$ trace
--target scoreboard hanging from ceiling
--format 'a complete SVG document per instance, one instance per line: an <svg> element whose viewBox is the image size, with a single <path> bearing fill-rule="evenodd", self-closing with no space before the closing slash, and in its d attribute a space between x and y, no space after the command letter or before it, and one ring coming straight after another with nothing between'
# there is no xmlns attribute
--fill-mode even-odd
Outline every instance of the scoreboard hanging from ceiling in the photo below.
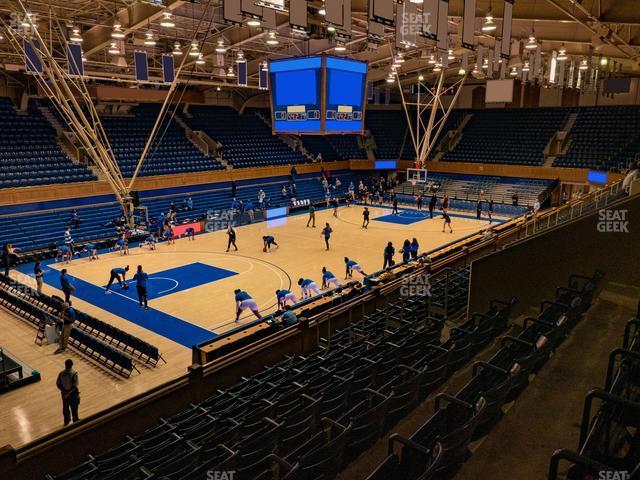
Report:
<svg viewBox="0 0 640 480"><path fill-rule="evenodd" d="M363 62L326 56L318 56L271 61L269 67L273 133L308 134L364 133L364 116L366 104L366 90L367 64Z"/></svg>

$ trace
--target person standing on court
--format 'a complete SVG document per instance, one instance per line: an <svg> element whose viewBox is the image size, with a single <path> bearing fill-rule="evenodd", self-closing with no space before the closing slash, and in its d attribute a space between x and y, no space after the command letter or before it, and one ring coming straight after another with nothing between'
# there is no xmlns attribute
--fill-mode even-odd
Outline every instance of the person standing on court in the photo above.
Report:
<svg viewBox="0 0 640 480"><path fill-rule="evenodd" d="M330 249L329 244L330 236L333 231L331 228L329 223L326 223L325 226L322 231L321 235L324 235L324 238L327 252Z"/></svg>
<svg viewBox="0 0 640 480"><path fill-rule="evenodd" d="M68 302L64 302L62 306L62 312L61 322L62 324L60 336L60 347L53 353L57 354L65 352L70 334L72 328L75 321L76 315L75 311Z"/></svg>
<svg viewBox="0 0 640 480"><path fill-rule="evenodd" d="M419 249L419 244L416 238L413 238L410 247L411 258L413 259L417 258Z"/></svg>
<svg viewBox="0 0 640 480"><path fill-rule="evenodd" d="M66 427L72 420L74 423L80 421L78 411L80 400L80 393L78 388L79 382L78 373L73 368L73 362L70 358L65 361L65 369L60 372L56 381L56 385L62 396L64 425Z"/></svg>
<svg viewBox="0 0 640 480"><path fill-rule="evenodd" d="M386 269L388 267L392 267L394 264L393 257L395 253L395 249L392 244L392 242L388 242L388 243L384 250L384 258L383 269Z"/></svg>
<svg viewBox="0 0 640 480"><path fill-rule="evenodd" d="M13 261L15 257L17 257L16 253L16 249L10 244L5 244L3 248L3 254L4 272L5 276L9 276L10 269Z"/></svg>
<svg viewBox="0 0 640 480"><path fill-rule="evenodd" d="M311 202L309 205L308 213L309 211L309 216L308 221L306 226L309 227L309 224L312 223L312 227L315 228L315 207Z"/></svg>
<svg viewBox="0 0 640 480"><path fill-rule="evenodd" d="M110 278L105 290L105 293L110 293L110 288L114 281L117 280L120 287L123 288L129 288L122 282L126 280L126 273L129 269L128 264L125 268L119 267L113 268L110 272Z"/></svg>
<svg viewBox="0 0 640 480"><path fill-rule="evenodd" d="M235 180L232 180L231 185L231 198L235 198L236 196L237 186Z"/></svg>
<svg viewBox="0 0 640 480"><path fill-rule="evenodd" d="M136 282L136 287L140 308L144 307L144 309L148 309L148 300L147 289L148 273L144 272L141 265L137 265L137 271L133 278Z"/></svg>
<svg viewBox="0 0 640 480"><path fill-rule="evenodd" d="M420 210L422 209L423 201L423 197L422 193L419 193L417 196L417 209Z"/></svg>
<svg viewBox="0 0 640 480"><path fill-rule="evenodd" d="M369 216L370 218L370 212L367 206L364 207L363 216L363 222L362 227L366 229L367 229L370 221Z"/></svg>
<svg viewBox="0 0 640 480"><path fill-rule="evenodd" d="M397 197L394 193L393 198L393 204L392 202L393 207L392 214L398 214L398 202Z"/></svg>
<svg viewBox="0 0 640 480"><path fill-rule="evenodd" d="M64 294L65 298L65 302L70 302L71 294L75 291L75 287L71 283L71 279L67 273L67 269L62 269L61 274L59 279L61 288Z"/></svg>
<svg viewBox="0 0 640 480"><path fill-rule="evenodd" d="M434 193L431 197L429 204L429 208L430 218L433 218L433 212L436 207L437 203L437 195Z"/></svg>
<svg viewBox="0 0 640 480"><path fill-rule="evenodd" d="M403 262L408 262L411 257L411 242L407 239L405 239L401 252L403 257Z"/></svg>
<svg viewBox="0 0 640 480"><path fill-rule="evenodd" d="M43 270L41 266L41 262L37 260L34 266L34 275L36 283L37 288L36 289L38 294L42 294L43 280Z"/></svg>
<svg viewBox="0 0 640 480"><path fill-rule="evenodd" d="M237 252L238 249L236 245L236 233L234 229L233 228L231 223L229 223L227 230L228 239L228 243L227 247L226 252L228 252L232 244Z"/></svg>
<svg viewBox="0 0 640 480"><path fill-rule="evenodd" d="M476 214L478 220L482 219L481 218L482 210L482 201L480 200L479 199L477 203Z"/></svg>

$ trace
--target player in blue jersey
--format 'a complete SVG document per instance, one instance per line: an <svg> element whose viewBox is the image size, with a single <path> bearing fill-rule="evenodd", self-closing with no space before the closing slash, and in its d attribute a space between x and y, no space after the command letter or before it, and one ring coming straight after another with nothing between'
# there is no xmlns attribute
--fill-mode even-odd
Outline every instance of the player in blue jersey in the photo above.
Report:
<svg viewBox="0 0 640 480"><path fill-rule="evenodd" d="M336 287L340 287L341 285L339 281L332 272L328 271L325 266L322 269L322 289L328 289L330 284Z"/></svg>
<svg viewBox="0 0 640 480"><path fill-rule="evenodd" d="M333 231L331 228L329 223L326 223L321 233L324 237L327 252L330 249L329 242L331 235Z"/></svg>
<svg viewBox="0 0 640 480"><path fill-rule="evenodd" d="M301 288L301 295L303 300L309 298L313 296L312 294L318 295L322 294L318 288L316 283L310 279L305 279L301 278L297 281Z"/></svg>
<svg viewBox="0 0 640 480"><path fill-rule="evenodd" d="M276 290L276 295L278 304L278 308L280 309L284 308L288 301L290 301L294 304L298 303L298 300L294 293L289 290L283 289L279 289L281 290Z"/></svg>
<svg viewBox="0 0 640 480"><path fill-rule="evenodd" d="M148 300L147 285L149 277L147 273L143 271L142 266L138 265L136 274L132 277L136 282L136 288L140 307L148 310Z"/></svg>
<svg viewBox="0 0 640 480"><path fill-rule="evenodd" d="M73 252L72 245L69 245L65 244L60 247L61 258L62 262L68 264L70 263L73 256Z"/></svg>
<svg viewBox="0 0 640 480"><path fill-rule="evenodd" d="M245 309L250 309L257 318L263 318L259 312L258 306L255 300L245 291L238 289L234 290L236 306L236 317L235 321L238 321L241 314Z"/></svg>
<svg viewBox="0 0 640 480"><path fill-rule="evenodd" d="M98 250L95 244L93 243L86 243L84 246L84 252L86 252L88 257L89 257L90 261L99 259L98 254Z"/></svg>
<svg viewBox="0 0 640 480"><path fill-rule="evenodd" d="M274 237L269 235L267 236L262 236L264 248L263 246L263 252L269 252L271 248L272 245L275 245L277 249L279 246L275 241Z"/></svg>
<svg viewBox="0 0 640 480"><path fill-rule="evenodd" d="M123 289L127 289L128 287L125 282L126 280L126 274L129 269L128 264L125 268L121 267L113 268L110 272L110 278L105 290L105 293L110 293L110 287L116 279L119 285Z"/></svg>
<svg viewBox="0 0 640 480"><path fill-rule="evenodd" d="M128 255L129 253L129 249L127 240L124 234L121 234L116 243L114 247L118 249L120 255Z"/></svg>
<svg viewBox="0 0 640 480"><path fill-rule="evenodd" d="M150 250L156 250L157 239L155 235L151 233L144 241L140 246L142 249L142 247L146 247Z"/></svg>
<svg viewBox="0 0 640 480"><path fill-rule="evenodd" d="M346 269L345 279L352 278L353 272L354 271L356 271L360 273L364 276L366 275L363 271L359 264L354 260L350 259L347 257L344 258Z"/></svg>

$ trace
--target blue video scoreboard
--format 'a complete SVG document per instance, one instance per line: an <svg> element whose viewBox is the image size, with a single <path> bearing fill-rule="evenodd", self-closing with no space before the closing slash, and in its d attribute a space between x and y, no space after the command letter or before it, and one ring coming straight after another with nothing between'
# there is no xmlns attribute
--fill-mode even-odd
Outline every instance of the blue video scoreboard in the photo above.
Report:
<svg viewBox="0 0 640 480"><path fill-rule="evenodd" d="M339 58L326 57L326 80L325 85L326 93L325 97L326 101L325 109L326 113L325 132L362 132L364 128L364 116L367 67L366 63Z"/></svg>
<svg viewBox="0 0 640 480"><path fill-rule="evenodd" d="M269 66L273 117L273 129L277 132L297 132L314 133L320 131L321 127L322 89L322 57L308 57L270 62Z"/></svg>
<svg viewBox="0 0 640 480"><path fill-rule="evenodd" d="M318 56L272 61L269 66L273 132L307 134L362 133L364 129L364 113L366 101L366 85L367 63L340 58Z"/></svg>

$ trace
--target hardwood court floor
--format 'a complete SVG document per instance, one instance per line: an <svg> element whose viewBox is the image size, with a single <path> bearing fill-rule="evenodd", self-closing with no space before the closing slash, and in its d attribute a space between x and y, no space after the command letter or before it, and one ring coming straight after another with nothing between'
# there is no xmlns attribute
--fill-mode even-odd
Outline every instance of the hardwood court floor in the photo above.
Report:
<svg viewBox="0 0 640 480"><path fill-rule="evenodd" d="M399 249L404 239L418 238L421 251L435 248L484 228L489 223L462 212L457 216L452 215L453 234L442 232L443 220L415 218L413 211L401 212L400 219L373 220L378 217L389 217L390 208L371 207L371 222L368 229L362 229L362 206L340 207L338 218L332 217L332 210L316 211L316 228L306 227L307 215L303 214L237 228L238 252L226 252L227 237L224 230L197 236L195 241L180 239L173 245L160 244L155 252L135 247L127 257L114 253L103 254L98 261L91 262L85 258L74 259L70 265L50 264L56 279L61 268L67 268L72 276L95 287L100 294L89 299L73 298L74 306L157 346L167 361L156 368L141 368L141 372L125 379L107 372L71 349L65 355L53 355L56 346L37 346L34 342L36 332L34 327L4 311L0 311L0 345L42 374L42 381L0 396L0 446L7 444L18 447L62 427L61 402L55 386L55 379L66 357L72 358L80 375L81 417L86 417L184 374L191 361L191 351L185 344L169 339L158 323L165 317L153 317L153 311L176 318L216 335L236 326L233 289L242 288L253 296L263 313L275 311L275 289L289 288L299 296L298 277L311 278L321 286L321 270L324 265L340 279L344 278L344 257L349 256L359 262L366 273L381 269L383 248L389 240ZM146 320L134 300L126 299L127 312L118 316L108 309L109 302L121 301L121 292L116 285L113 295L103 295L101 288L107 281L111 268L130 264L130 277L140 263L149 274L168 271L196 263L236 273L214 281L204 282L150 300L150 317ZM273 235L281 247L268 253L262 251L262 235ZM333 230L330 252L325 250L321 229L327 221ZM56 280L44 286L46 293L61 295ZM249 313L241 318L240 324L251 321L254 317ZM181 281L192 281L189 269ZM133 287L128 295L134 298Z"/></svg>

